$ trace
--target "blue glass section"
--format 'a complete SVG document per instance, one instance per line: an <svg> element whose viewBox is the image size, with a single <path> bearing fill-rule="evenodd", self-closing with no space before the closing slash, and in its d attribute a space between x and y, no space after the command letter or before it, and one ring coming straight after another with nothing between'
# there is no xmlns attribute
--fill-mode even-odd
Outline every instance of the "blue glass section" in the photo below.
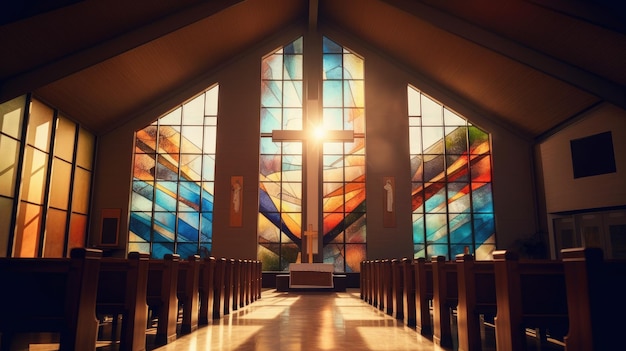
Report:
<svg viewBox="0 0 626 351"><path fill-rule="evenodd" d="M213 216L213 212L203 212L201 217L200 230L201 228L200 237L200 242L209 242L212 240Z"/></svg>
<svg viewBox="0 0 626 351"><path fill-rule="evenodd" d="M425 240L424 239L424 220L422 215L413 215L413 240L414 244L424 244Z"/></svg>
<svg viewBox="0 0 626 351"><path fill-rule="evenodd" d="M492 199L491 184L484 184L484 185L473 191L472 194L473 208L474 212L493 212L493 204Z"/></svg>
<svg viewBox="0 0 626 351"><path fill-rule="evenodd" d="M177 254L179 254L181 259L188 259L190 256L198 254L198 244L197 242L195 243L181 243L177 244L176 248Z"/></svg>
<svg viewBox="0 0 626 351"><path fill-rule="evenodd" d="M282 109L278 108L261 108L261 114L260 133L270 133L274 130L277 130L281 128L281 121Z"/></svg>
<svg viewBox="0 0 626 351"><path fill-rule="evenodd" d="M213 195L207 192L208 191L203 191L202 194L202 205L200 210L204 212L211 211L215 210L214 209L214 200Z"/></svg>
<svg viewBox="0 0 626 351"><path fill-rule="evenodd" d="M261 107L281 107L282 103L282 81L263 81L264 86L262 87L261 100Z"/></svg>
<svg viewBox="0 0 626 351"><path fill-rule="evenodd" d="M343 105L342 93L343 85L341 81L323 81L323 107L342 107Z"/></svg>
<svg viewBox="0 0 626 351"><path fill-rule="evenodd" d="M151 238L150 239L151 225L151 218L146 215L145 213L141 212L132 212L129 221L129 231L136 234L144 241L149 242Z"/></svg>
<svg viewBox="0 0 626 351"><path fill-rule="evenodd" d="M474 215L474 226L476 245L479 246L484 243L487 239L495 233L495 225L494 216L492 212L487 214L478 214Z"/></svg>
<svg viewBox="0 0 626 351"><path fill-rule="evenodd" d="M179 210L182 211L198 211L200 207L200 187L197 183L191 182L179 182L179 205L180 203Z"/></svg>
<svg viewBox="0 0 626 351"><path fill-rule="evenodd" d="M302 54L303 52L303 39L302 37L297 39L293 42L285 46L284 45L283 52L286 54Z"/></svg>
<svg viewBox="0 0 626 351"><path fill-rule="evenodd" d="M323 68L326 79L331 80L341 80L343 75L342 62L342 55L340 54L335 55L325 54L323 60Z"/></svg>
<svg viewBox="0 0 626 351"><path fill-rule="evenodd" d="M450 243L455 243L472 244L472 227L471 218L470 214L458 214L456 215L449 215L450 239Z"/></svg>
<svg viewBox="0 0 626 351"><path fill-rule="evenodd" d="M199 213L195 212L179 214L178 223L178 236L176 240L186 242L198 242L199 228Z"/></svg>
<svg viewBox="0 0 626 351"><path fill-rule="evenodd" d="M284 58L285 75L285 79L293 79L302 80L302 75L303 69L302 64L303 64L301 55L285 55Z"/></svg>
<svg viewBox="0 0 626 351"><path fill-rule="evenodd" d="M157 210L170 211L175 211L177 202L175 198L174 198L169 194L160 189L156 189L156 195L155 204Z"/></svg>
<svg viewBox="0 0 626 351"><path fill-rule="evenodd" d="M343 52L343 48L333 41L326 37L323 37L323 53L341 53Z"/></svg>
<svg viewBox="0 0 626 351"><path fill-rule="evenodd" d="M171 254L175 253L174 250L174 244L172 243L161 243L155 242L152 246L152 250L151 257L154 258L159 259L163 259L166 254Z"/></svg>
<svg viewBox="0 0 626 351"><path fill-rule="evenodd" d="M446 203L446 190L443 186L439 191L426 200L425 207L425 212L445 212L446 210L445 201Z"/></svg>

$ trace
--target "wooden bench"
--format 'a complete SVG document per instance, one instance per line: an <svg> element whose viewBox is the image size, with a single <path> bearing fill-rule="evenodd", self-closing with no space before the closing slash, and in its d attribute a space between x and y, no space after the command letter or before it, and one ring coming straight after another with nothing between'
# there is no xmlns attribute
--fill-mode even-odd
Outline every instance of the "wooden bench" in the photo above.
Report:
<svg viewBox="0 0 626 351"><path fill-rule="evenodd" d="M404 320L404 279L403 266L401 260L396 259L392 259L391 262L392 273L391 276L392 287L391 291L392 299L392 316L400 320Z"/></svg>
<svg viewBox="0 0 626 351"><path fill-rule="evenodd" d="M457 266L455 262L451 261L447 261L445 256L432 257L433 295L432 301L433 309L433 341L438 345L445 347L452 347L452 341L451 316L453 308L455 310L458 303L458 289Z"/></svg>
<svg viewBox="0 0 626 351"><path fill-rule="evenodd" d="M199 310L199 292L200 270L200 255L190 255L187 260L179 262L178 270L177 289L178 306L182 309L182 313L181 334L187 334L197 330L198 326Z"/></svg>
<svg viewBox="0 0 626 351"><path fill-rule="evenodd" d="M562 261L536 260L530 260L520 261L515 253L507 251L495 251L493 255L496 287L497 313L495 318L496 348L500 350L521 351L526 349L526 328L536 330L542 347L547 344L546 336L550 335L554 339L561 340L568 329L568 312L564 270Z"/></svg>
<svg viewBox="0 0 626 351"><path fill-rule="evenodd" d="M561 250L565 274L569 315L569 330L564 339L567 351L579 351L610 350L615 349L615 344L622 344L621 335L626 329L626 322L623 318L626 314L626 305L623 300L626 295L626 260L604 260L602 251L598 248L573 248Z"/></svg>
<svg viewBox="0 0 626 351"><path fill-rule="evenodd" d="M225 277L227 260L225 258L216 259L214 274L214 282L213 286L214 290L213 318L214 319L218 319L224 316L225 296L224 290L225 288Z"/></svg>
<svg viewBox="0 0 626 351"><path fill-rule="evenodd" d="M214 279L216 261L214 257L206 257L201 263L199 283L199 314L198 321L199 325L206 325L209 323L209 319L213 319L214 293Z"/></svg>
<svg viewBox="0 0 626 351"><path fill-rule="evenodd" d="M419 258L414 260L415 284L415 297L416 319L416 331L422 335L431 335L433 330L430 312L430 306L429 302L433 299L433 272L431 262L427 262L425 258Z"/></svg>
<svg viewBox="0 0 626 351"><path fill-rule="evenodd" d="M96 313L99 317L104 316L113 316L111 341L116 342L117 322L122 315L122 324L119 350L139 351L145 350L146 344L147 306L146 302L149 253L130 252L127 259L103 258L100 267L96 305Z"/></svg>
<svg viewBox="0 0 626 351"><path fill-rule="evenodd" d="M98 285L98 277L102 252L94 249L75 248L71 250L70 258L0 258L0 281L5 284L0 301L0 332L2 333L1 350L10 350L13 334L26 332L49 332L60 333L60 350L95 350L96 345L98 322L96 318L96 293Z"/></svg>
<svg viewBox="0 0 626 351"><path fill-rule="evenodd" d="M457 322L458 338L458 351L474 351L482 349L481 331L485 327L481 321L481 314L486 321L493 322L496 312L496 295L494 265L493 261L475 261L473 256L469 254L461 254L456 256L458 284Z"/></svg>
<svg viewBox="0 0 626 351"><path fill-rule="evenodd" d="M416 326L416 318L415 295L415 268L413 264L411 259L407 258L402 258L403 272L403 296L404 320L406 325L412 327Z"/></svg>
<svg viewBox="0 0 626 351"><path fill-rule="evenodd" d="M157 326L155 344L160 345L166 344L176 339L176 331L178 315L177 287L178 269L180 258L178 254L166 254L163 259L153 259L149 260L149 267L147 293L147 303L152 316L157 318ZM151 317L148 323L151 323Z"/></svg>

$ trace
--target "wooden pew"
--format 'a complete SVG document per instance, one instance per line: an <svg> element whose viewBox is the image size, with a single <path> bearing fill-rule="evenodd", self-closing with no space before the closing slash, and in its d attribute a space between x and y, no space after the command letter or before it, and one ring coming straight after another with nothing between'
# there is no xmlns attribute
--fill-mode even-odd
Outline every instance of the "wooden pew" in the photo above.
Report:
<svg viewBox="0 0 626 351"><path fill-rule="evenodd" d="M401 261L397 259L391 260L392 270L392 274L391 278L392 286L391 292L392 298L392 316L400 320L404 320L404 281L403 266Z"/></svg>
<svg viewBox="0 0 626 351"><path fill-rule="evenodd" d="M250 261L246 259L241 260L241 277L240 282L241 288L240 292L239 305L241 307L247 306L250 302L250 290L251 282Z"/></svg>
<svg viewBox="0 0 626 351"><path fill-rule="evenodd" d="M76 248L71 251L70 258L0 258L0 280L4 285L0 302L0 331L2 333L1 350L10 350L13 334L25 332L51 332L60 333L60 350L95 350L98 324L95 313L99 269L102 251L93 249Z"/></svg>
<svg viewBox="0 0 626 351"><path fill-rule="evenodd" d="M242 287L241 286L241 274L242 264L241 260L237 259L230 259L231 265L231 290L232 288L231 294L232 305L231 307L232 311L238 310L239 306L239 300Z"/></svg>
<svg viewBox="0 0 626 351"><path fill-rule="evenodd" d="M604 260L602 251L598 248L573 248L561 250L567 290L567 299L569 315L569 330L565 339L565 351L592 351L616 349L615 345L624 344L622 333L626 330L626 322L623 318L626 314L626 305L623 300L626 295L626 260Z"/></svg>
<svg viewBox="0 0 626 351"><path fill-rule="evenodd" d="M227 262L225 258L219 258L216 262L214 273L214 285L213 283L214 292L213 319L218 319L224 316L225 296L224 290L225 288L225 278L226 262Z"/></svg>
<svg viewBox="0 0 626 351"><path fill-rule="evenodd" d="M433 341L438 345L445 347L452 347L452 342L451 317L452 310L456 308L458 300L457 266L455 262L447 261L445 256L437 256L432 259L433 295L432 301L433 309Z"/></svg>
<svg viewBox="0 0 626 351"><path fill-rule="evenodd" d="M199 310L199 292L200 270L200 255L191 255L186 261L179 261L177 285L177 295L179 308L182 307L182 313L181 334L187 334L197 330L198 326Z"/></svg>
<svg viewBox="0 0 626 351"><path fill-rule="evenodd" d="M232 299L233 281L232 276L233 278L233 273L234 259L226 259L225 262L223 280L223 294L224 298L223 302L223 314L226 315L230 314L231 308Z"/></svg>
<svg viewBox="0 0 626 351"><path fill-rule="evenodd" d="M383 302L379 304L379 308L384 311L389 315L393 315L393 286L392 265L391 260L387 259L381 261L381 286L382 298Z"/></svg>
<svg viewBox="0 0 626 351"><path fill-rule="evenodd" d="M422 335L431 335L433 330L430 313L429 301L431 301L433 297L433 277L432 264L424 258L419 258L414 260L415 284L415 297L416 319L416 331Z"/></svg>
<svg viewBox="0 0 626 351"><path fill-rule="evenodd" d="M112 331L112 342L116 341L117 322L121 314L122 324L119 350L138 351L145 350L146 346L147 305L146 301L149 254L145 253L132 252L128 254L128 259L102 258L99 275L96 308L96 315L101 316L113 316Z"/></svg>
<svg viewBox="0 0 626 351"><path fill-rule="evenodd" d="M403 272L403 285L404 289L403 294L404 320L406 325L412 327L416 325L416 318L415 295L415 277L414 266L411 259L407 258L402 258Z"/></svg>
<svg viewBox="0 0 626 351"><path fill-rule="evenodd" d="M153 259L149 260L148 286L147 289L147 302L152 315L156 315L158 320L156 333L155 344L160 345L166 344L176 339L176 331L178 315L177 287L178 273L178 269L180 258L178 254L166 254L163 259Z"/></svg>
<svg viewBox="0 0 626 351"><path fill-rule="evenodd" d="M372 279L373 293L373 301L372 305L377 308L380 308L382 289L381 285L382 285L380 274L381 274L381 260L375 260L372 262L372 266L373 270L372 273L373 281Z"/></svg>
<svg viewBox="0 0 626 351"><path fill-rule="evenodd" d="M201 262L201 266L199 284L199 304L200 304L198 321L199 325L206 325L209 323L209 319L213 319L214 293L214 277L216 261L214 257L207 257Z"/></svg>
<svg viewBox="0 0 626 351"><path fill-rule="evenodd" d="M262 262L260 261L256 261L256 269L257 275L256 273L257 289L257 299L261 299L262 291Z"/></svg>
<svg viewBox="0 0 626 351"><path fill-rule="evenodd" d="M558 339L564 336L568 328L568 313L564 271L562 261L534 260L520 261L515 253L507 251L495 251L493 255L496 287L497 313L495 320L496 336L496 348L500 350L521 351L526 349L526 328L535 329L538 333L538 341L543 345L547 344L546 331L553 338Z"/></svg>
<svg viewBox="0 0 626 351"><path fill-rule="evenodd" d="M473 256L469 254L461 254L456 256L458 285L457 325L458 335L458 351L476 351L482 349L481 331L484 327L479 316L483 315L485 320L493 322L496 312L496 297L494 263L491 261L475 261Z"/></svg>

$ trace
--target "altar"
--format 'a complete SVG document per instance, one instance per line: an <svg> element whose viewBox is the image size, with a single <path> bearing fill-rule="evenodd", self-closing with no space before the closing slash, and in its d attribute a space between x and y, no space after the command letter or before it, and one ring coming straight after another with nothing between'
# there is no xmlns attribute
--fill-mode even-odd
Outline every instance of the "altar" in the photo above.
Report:
<svg viewBox="0 0 626 351"><path fill-rule="evenodd" d="M334 281L333 277L334 271L334 264L318 263L292 263L289 267L289 288L334 288Z"/></svg>

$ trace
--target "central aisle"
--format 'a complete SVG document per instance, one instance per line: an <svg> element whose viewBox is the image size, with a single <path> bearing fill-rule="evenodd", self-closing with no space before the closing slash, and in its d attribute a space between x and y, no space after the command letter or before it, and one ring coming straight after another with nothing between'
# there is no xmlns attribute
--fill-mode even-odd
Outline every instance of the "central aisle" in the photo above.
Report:
<svg viewBox="0 0 626 351"><path fill-rule="evenodd" d="M428 339L420 336L412 329L361 300L357 289L342 293L326 292L279 293L272 289L263 292L261 299L208 325L165 346L155 349L155 351L202 351L206 350L237 351L251 350L260 351L281 351L349 350L354 351L368 350L375 351L400 351L443 350Z"/></svg>

